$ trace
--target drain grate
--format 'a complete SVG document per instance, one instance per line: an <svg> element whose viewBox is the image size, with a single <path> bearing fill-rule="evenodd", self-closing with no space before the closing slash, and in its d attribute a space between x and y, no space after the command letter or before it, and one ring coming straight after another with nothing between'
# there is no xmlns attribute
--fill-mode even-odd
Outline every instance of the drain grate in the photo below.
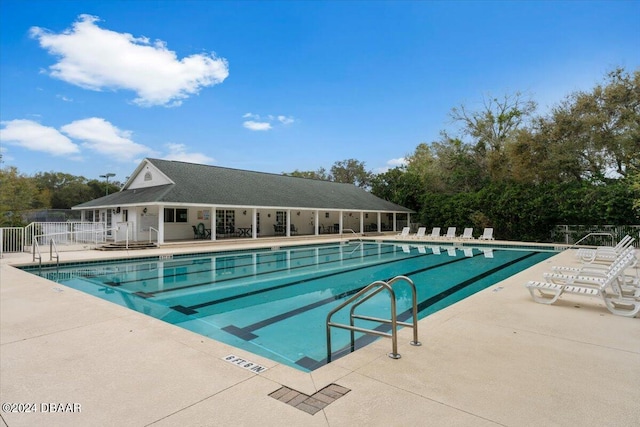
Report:
<svg viewBox="0 0 640 427"><path fill-rule="evenodd" d="M300 392L284 386L268 395L277 400L297 408L312 415L324 408L346 394L351 390L336 384L331 384L310 396Z"/></svg>

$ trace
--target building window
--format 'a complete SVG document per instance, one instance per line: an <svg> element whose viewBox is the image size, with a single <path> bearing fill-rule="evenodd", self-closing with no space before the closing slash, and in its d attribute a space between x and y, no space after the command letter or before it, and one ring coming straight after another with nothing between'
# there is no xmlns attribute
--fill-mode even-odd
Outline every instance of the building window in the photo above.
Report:
<svg viewBox="0 0 640 427"><path fill-rule="evenodd" d="M184 208L164 208L164 223L186 223L188 220L188 210Z"/></svg>

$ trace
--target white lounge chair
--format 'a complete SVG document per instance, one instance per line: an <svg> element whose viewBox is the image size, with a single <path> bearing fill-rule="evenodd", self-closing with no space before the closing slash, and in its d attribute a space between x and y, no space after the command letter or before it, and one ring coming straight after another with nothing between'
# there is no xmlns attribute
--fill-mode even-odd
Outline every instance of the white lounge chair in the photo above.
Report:
<svg viewBox="0 0 640 427"><path fill-rule="evenodd" d="M474 239L473 234L473 228L465 228L462 236L460 237L463 239Z"/></svg>
<svg viewBox="0 0 640 427"><path fill-rule="evenodd" d="M428 237L432 239L437 239L441 238L440 234L441 232L441 228L439 227L434 227L432 230L432 232Z"/></svg>
<svg viewBox="0 0 640 427"><path fill-rule="evenodd" d="M448 227L447 233L444 237L448 239L452 239L456 238L456 227Z"/></svg>
<svg viewBox="0 0 640 427"><path fill-rule="evenodd" d="M577 251L576 256L584 262L590 263L597 262L601 262L608 263L613 262L618 255L627 248L632 247L632 244L635 239L628 235L627 235L617 243L614 247L605 246L594 249L586 248L582 248Z"/></svg>
<svg viewBox="0 0 640 427"><path fill-rule="evenodd" d="M426 229L426 227L419 227L416 233L417 234L415 234L409 237L416 239L420 239L425 237Z"/></svg>
<svg viewBox="0 0 640 427"><path fill-rule="evenodd" d="M494 240L493 235L493 228L485 228L483 232L483 235L478 238L480 240Z"/></svg>
<svg viewBox="0 0 640 427"><path fill-rule="evenodd" d="M616 261L622 260L623 258L635 255L635 248L631 246L622 251L610 264L600 263L601 264L583 263L580 267L558 266L552 266L552 270L557 273L577 275L581 274L594 275L603 275L610 271ZM629 268L635 266L637 260L634 256L636 260Z"/></svg>
<svg viewBox="0 0 640 427"><path fill-rule="evenodd" d="M614 314L629 317L633 317L640 312L640 288L636 287L622 290L618 279L634 261L635 255L623 258L615 263L605 276L583 275L567 275L556 273L545 273L545 281L530 281L525 284L533 298L537 303L551 304L556 302L564 293L591 296L598 296L602 298L608 310Z"/></svg>
<svg viewBox="0 0 640 427"><path fill-rule="evenodd" d="M397 237L409 237L410 227L403 227L401 233L397 234Z"/></svg>

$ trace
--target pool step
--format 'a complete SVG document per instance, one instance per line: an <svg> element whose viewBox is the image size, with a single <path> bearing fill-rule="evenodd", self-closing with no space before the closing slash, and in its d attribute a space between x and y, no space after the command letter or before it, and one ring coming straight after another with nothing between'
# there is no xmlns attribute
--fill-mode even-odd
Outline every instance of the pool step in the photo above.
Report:
<svg viewBox="0 0 640 427"><path fill-rule="evenodd" d="M157 245L155 243L141 242L128 242L128 248L126 242L117 242L113 243L108 243L104 245L100 246L95 249L103 251L120 250L136 250L157 248Z"/></svg>

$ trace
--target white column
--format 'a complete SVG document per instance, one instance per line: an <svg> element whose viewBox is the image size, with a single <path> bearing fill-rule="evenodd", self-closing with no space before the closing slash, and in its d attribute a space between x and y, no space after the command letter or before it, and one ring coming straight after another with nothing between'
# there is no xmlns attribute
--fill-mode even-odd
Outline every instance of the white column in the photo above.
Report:
<svg viewBox="0 0 640 427"><path fill-rule="evenodd" d="M319 235L319 219L320 221L319 214L319 210L315 210L314 225L315 230L314 233L316 236Z"/></svg>
<svg viewBox="0 0 640 427"><path fill-rule="evenodd" d="M394 212L393 215L393 222L392 229L395 233L396 231L396 212Z"/></svg>
<svg viewBox="0 0 640 427"><path fill-rule="evenodd" d="M338 233L342 234L343 226L343 217L344 213L341 209L341 211L339 211L339 226Z"/></svg>
<svg viewBox="0 0 640 427"><path fill-rule="evenodd" d="M377 231L379 232L383 231L381 229L381 212L377 212Z"/></svg>
<svg viewBox="0 0 640 427"><path fill-rule="evenodd" d="M410 226L410 213L407 213L407 226Z"/></svg>
<svg viewBox="0 0 640 427"><path fill-rule="evenodd" d="M359 232L361 235L364 231L364 218L365 214L362 210L360 213L360 228Z"/></svg>
<svg viewBox="0 0 640 427"><path fill-rule="evenodd" d="M86 212L85 210L81 210L81 222L85 222L85 218Z"/></svg>
<svg viewBox="0 0 640 427"><path fill-rule="evenodd" d="M286 236L289 237L290 237L291 224L291 211L289 208L286 212Z"/></svg>
<svg viewBox="0 0 640 427"><path fill-rule="evenodd" d="M254 208L252 210L252 237L253 239L257 239L258 235L257 228L257 210L258 209Z"/></svg>
<svg viewBox="0 0 640 427"><path fill-rule="evenodd" d="M214 241L217 239L216 234L216 218L217 220L216 211L216 206L210 206L210 217L211 225L210 223L211 231L211 240Z"/></svg>
<svg viewBox="0 0 640 427"><path fill-rule="evenodd" d="M158 208L158 245L163 244L164 244L164 205L159 205Z"/></svg>

